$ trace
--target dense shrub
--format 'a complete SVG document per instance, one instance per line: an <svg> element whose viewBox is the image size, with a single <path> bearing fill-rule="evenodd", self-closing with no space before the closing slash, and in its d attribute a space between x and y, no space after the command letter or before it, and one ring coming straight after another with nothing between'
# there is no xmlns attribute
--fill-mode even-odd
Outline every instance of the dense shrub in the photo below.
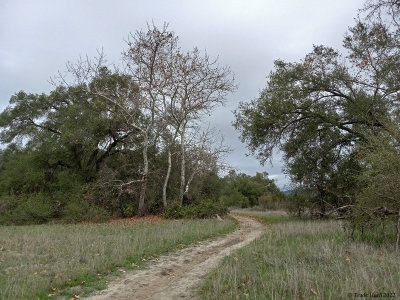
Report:
<svg viewBox="0 0 400 300"><path fill-rule="evenodd" d="M264 209L273 209L271 210L277 209L281 209L282 207L282 201L279 196L278 196L275 194L267 194L259 197L258 202L259 200L259 205Z"/></svg>
<svg viewBox="0 0 400 300"><path fill-rule="evenodd" d="M238 206L242 208L248 207L250 204L249 199L237 190L233 189L231 190L220 197L220 201L225 205L229 207L230 206Z"/></svg>
<svg viewBox="0 0 400 300"><path fill-rule="evenodd" d="M35 194L23 195L3 195L0 199L0 224L12 225L31 224L38 224L46 222L54 216L55 206L47 199L45 194L41 193Z"/></svg>
<svg viewBox="0 0 400 300"><path fill-rule="evenodd" d="M226 206L221 203L210 200L204 200L198 203L185 206L181 206L177 203L174 203L169 206L164 213L163 216L168 219L173 219L186 218L190 219L199 218L211 218L217 215L221 216L227 214L228 211Z"/></svg>
<svg viewBox="0 0 400 300"><path fill-rule="evenodd" d="M95 205L90 204L86 201L81 199L82 200L75 200L70 202L64 207L63 212L63 219L67 222L71 222L71 223L83 221L102 222L108 220L109 216L108 212L104 209Z"/></svg>
<svg viewBox="0 0 400 300"><path fill-rule="evenodd" d="M69 194L65 194L63 198L64 202L60 202L61 197L51 197L51 195L44 193L34 193L36 194L4 195L0 197L0 224L5 225L43 224L51 220L62 218L66 222L73 222L86 221L101 222L106 220L110 217L106 210L95 205L88 203L84 198L79 195ZM69 201L65 200L69 197Z"/></svg>

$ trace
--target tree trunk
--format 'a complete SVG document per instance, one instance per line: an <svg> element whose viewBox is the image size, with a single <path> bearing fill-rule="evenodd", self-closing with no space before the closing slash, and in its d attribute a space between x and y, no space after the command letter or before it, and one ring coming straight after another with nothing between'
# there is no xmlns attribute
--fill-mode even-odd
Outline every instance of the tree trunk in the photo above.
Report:
<svg viewBox="0 0 400 300"><path fill-rule="evenodd" d="M144 138L143 157L143 162L144 166L143 171L141 188L139 202L138 213L140 216L144 215L145 211L145 206L144 208L145 201L145 197L147 184L148 170L148 139L147 132Z"/></svg>
<svg viewBox="0 0 400 300"><path fill-rule="evenodd" d="M185 188L184 194L185 192L186 194L190 192L189 191L190 185L193 180L196 173L194 171L189 178Z"/></svg>
<svg viewBox="0 0 400 300"><path fill-rule="evenodd" d="M396 230L397 228L397 233L396 244L395 251L397 255L399 250L400 234L400 210L398 213L398 220Z"/></svg>
<svg viewBox="0 0 400 300"><path fill-rule="evenodd" d="M168 150L168 167L167 172L164 183L163 188L163 205L165 209L167 206L167 196L166 192L169 179L171 170L171 152L172 151Z"/></svg>
<svg viewBox="0 0 400 300"><path fill-rule="evenodd" d="M181 177L180 188L179 201L180 205L182 205L185 188L185 135L185 128L183 128L181 134L180 133L181 139Z"/></svg>

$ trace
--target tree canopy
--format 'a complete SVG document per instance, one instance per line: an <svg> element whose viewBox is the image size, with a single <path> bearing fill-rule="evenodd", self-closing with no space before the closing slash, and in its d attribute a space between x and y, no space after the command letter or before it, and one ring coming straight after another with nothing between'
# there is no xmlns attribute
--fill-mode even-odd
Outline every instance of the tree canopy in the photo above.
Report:
<svg viewBox="0 0 400 300"><path fill-rule="evenodd" d="M269 74L267 84L258 97L250 102L242 102L235 112L236 118L234 125L253 154L263 162L270 159L274 149L283 150L286 171L290 176L293 183L308 190L314 199L315 206L321 215L326 215L328 209L354 204L363 187L358 178L366 166L363 148L371 143L371 137L386 135L389 128L398 128L400 93L400 54L399 5L398 1L383 1L368 1L355 25L350 27L344 38L343 53L330 47L319 45L313 47L313 51L298 62L288 62L276 60L273 71Z"/></svg>
<svg viewBox="0 0 400 300"><path fill-rule="evenodd" d="M211 131L198 134L202 116L225 102L226 95L235 89L231 71L226 67L217 67L216 62L195 48L191 51L183 52L178 44L178 37L164 25L162 29L150 24L146 30L140 30L130 35L123 55L124 67L106 65L103 54L92 60L83 60L67 64L66 75L54 77L54 88L49 94L31 94L21 91L11 97L10 104L0 115L0 141L8 146L1 152L0 177L0 223L16 223L43 222L52 218L89 219L102 218L108 215L129 216L150 212L159 213L166 209L167 205L176 202L182 205L183 197L200 200L207 197L218 203L217 190L204 193L207 179L218 175L222 162L222 156L229 150L224 146L211 137Z"/></svg>

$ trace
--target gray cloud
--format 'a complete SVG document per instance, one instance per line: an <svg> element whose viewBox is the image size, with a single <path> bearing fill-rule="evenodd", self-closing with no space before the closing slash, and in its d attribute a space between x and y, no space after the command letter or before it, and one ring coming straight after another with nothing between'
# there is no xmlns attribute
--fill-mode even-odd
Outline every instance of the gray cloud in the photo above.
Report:
<svg viewBox="0 0 400 300"><path fill-rule="evenodd" d="M246 173L253 174L257 171L267 171L278 183L282 188L289 180L282 174L279 154L273 161L273 165L260 166L254 158L245 156L246 148L238 139L238 134L230 125L233 120L232 112L240 101L248 101L256 97L265 84L267 75L272 69L274 60L278 58L294 61L299 59L312 49L312 44L325 44L340 48L343 35L362 5L362 0L347 1L295 0L270 1L264 0L240 1L235 0L175 1L153 1L57 0L38 0L34 1L2 0L0 4L0 108L4 109L11 95L20 90L40 93L52 90L48 79L64 68L65 62L85 55L94 56L97 49L103 48L110 62L118 62L122 51L125 46L124 40L129 33L146 26L146 22L154 21L157 25L169 21L171 30L175 31L180 38L182 47L188 49L196 46L202 50L206 50L211 57L219 56L220 65L229 65L235 73L239 88L234 94L229 96L225 107L219 109L207 120L224 133L226 142L235 148L229 159L233 166Z"/></svg>

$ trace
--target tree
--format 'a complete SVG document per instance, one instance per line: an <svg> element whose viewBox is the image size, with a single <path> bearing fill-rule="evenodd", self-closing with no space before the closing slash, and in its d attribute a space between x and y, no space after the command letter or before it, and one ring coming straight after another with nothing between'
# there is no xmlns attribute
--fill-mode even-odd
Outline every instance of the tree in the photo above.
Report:
<svg viewBox="0 0 400 300"><path fill-rule="evenodd" d="M144 131L144 136L155 127L155 122L160 122L167 133L163 136L167 136L166 145L172 146L177 135L180 137L181 176L179 202L182 203L186 183L185 172L186 168L185 147L185 138L187 129L205 114L210 113L218 105L223 103L227 94L235 89L230 71L228 67L221 68L206 55L202 55L197 48L186 52L182 51L178 46L178 39L172 31L168 31L168 27L166 23L162 29L158 29L155 25L149 26L148 32L138 32L130 37L128 44L129 48L124 54L126 64L139 88L140 98L144 100L149 122ZM168 151L168 168L164 183L163 201L166 206L166 192L171 164L171 152ZM143 181L147 175L148 168L145 161ZM144 158L147 150L144 145Z"/></svg>
<svg viewBox="0 0 400 300"><path fill-rule="evenodd" d="M241 132L242 140L246 142L252 152L263 162L271 157L273 149L278 148L284 152L287 172L291 175L292 181L316 191L316 200L323 216L327 205L338 207L344 203L354 203L354 174L358 172L359 166L357 159L358 146L368 142L368 136L373 135L385 129L386 125L395 119L399 110L399 83L400 51L398 30L381 22L359 22L349 30L344 40L344 46L348 53L342 55L330 47L317 46L298 63L289 63L279 60L275 62L275 69L269 75L267 85L258 98L249 103L241 103L236 112L235 128ZM351 174L349 182L338 182L345 177Z"/></svg>
<svg viewBox="0 0 400 300"><path fill-rule="evenodd" d="M0 201L4 206L3 214L10 213L10 220L17 223L33 221L26 211L26 207L33 206L30 215L43 221L47 218L51 218L64 216L73 203L78 207L87 208L86 213L90 213L91 208L98 209L93 205L89 209L83 196L85 186L96 180L98 173L105 161L123 149L129 141L134 141L136 137L136 132L129 129L115 107L89 93L90 85L81 84L69 87L59 86L47 95L28 94L24 92L20 92L11 97L10 104L0 115L1 141L7 145L3 158L3 163L0 175ZM104 69L94 80L108 81L117 80L122 87L125 79ZM46 218L41 217L40 207L46 208ZM34 200L44 205L33 205ZM1 221L5 220L0 216Z"/></svg>
<svg viewBox="0 0 400 300"><path fill-rule="evenodd" d="M197 177L216 170L223 171L229 169L229 166L224 159L226 155L231 151L230 148L224 145L224 140L222 135L218 136L216 133L216 129L208 127L205 130L197 129L193 137L189 142L187 148L188 158L189 162L187 166L188 176L185 187L184 193L188 195L191 184L196 177Z"/></svg>
<svg viewBox="0 0 400 300"><path fill-rule="evenodd" d="M237 174L234 170L231 170L228 175L223 178L224 186L221 197L222 201L231 206L251 207L259 204L259 200L261 196L273 195L275 200L279 200L284 197L281 192L273 180L268 178L268 174L266 172L258 173L254 176L252 176L242 173Z"/></svg>
<svg viewBox="0 0 400 300"><path fill-rule="evenodd" d="M82 59L75 63L67 63L67 71L53 78L54 90L47 94L38 95L21 92L13 96L7 109L0 114L1 140L9 145L1 155L0 194L0 204L7 203L7 213L18 207L25 207L23 194L35 201L43 200L47 210L56 207L60 212L90 209L84 203L104 208L114 215L130 216L136 213L143 214L149 209L159 213L161 205L167 207L167 193L173 198L182 198L182 187L189 186L194 177L211 177L205 170L211 170L218 178L218 156L209 143L202 148L192 147L193 156L188 158L184 155L187 147L186 137L205 113L209 113L218 105L224 102L226 94L234 88L229 69L219 67L205 55L201 55L198 50L183 52L178 46L178 39L173 32L167 30L167 25L160 29L150 24L146 31L138 31L130 35L127 44L127 49L123 52L124 68L107 65L102 51L94 60ZM61 191L68 190L75 192L70 204L66 197L58 201ZM8 196L13 197L14 193L18 193L18 201L11 205ZM192 170L194 175L185 179L185 173ZM200 161L207 162L207 168L199 165ZM170 180L176 186L180 186L180 190L169 185ZM179 176L175 166L180 166ZM20 176L27 172L31 176Z"/></svg>
<svg viewBox="0 0 400 300"><path fill-rule="evenodd" d="M171 125L179 135L180 139L181 175L180 187L179 202L182 203L186 182L185 172L186 168L185 143L187 130L204 115L209 114L219 105L223 104L227 95L235 89L233 76L229 68L225 67L222 68L218 66L216 60L211 60L207 54L201 55L199 49L195 48L191 51L183 52L179 50L175 53L173 63L170 67L174 81L170 88L170 96L165 103L168 119Z"/></svg>

